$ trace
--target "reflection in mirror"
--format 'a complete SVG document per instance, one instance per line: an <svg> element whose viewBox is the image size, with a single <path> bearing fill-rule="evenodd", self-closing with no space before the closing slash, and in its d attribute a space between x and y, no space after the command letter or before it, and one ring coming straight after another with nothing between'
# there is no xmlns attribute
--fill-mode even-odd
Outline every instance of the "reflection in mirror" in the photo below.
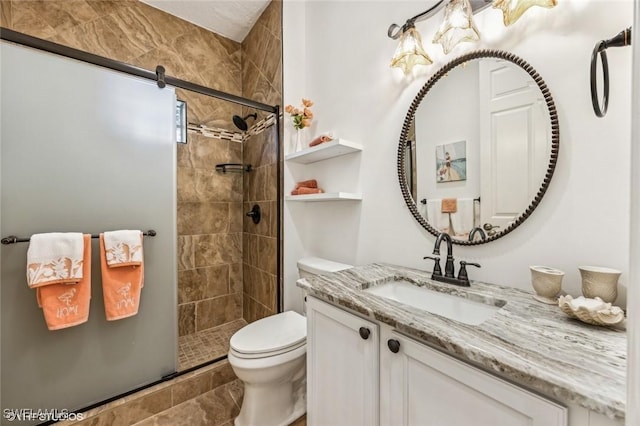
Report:
<svg viewBox="0 0 640 426"><path fill-rule="evenodd" d="M406 118L398 154L403 156L403 161L399 162L400 182L405 199L416 219L431 233L448 232L458 244L477 244L493 240L507 233L524 221L539 202L546 189L555 167L558 148L558 129L555 108L548 90L536 72L525 62L511 54L497 51L480 51L458 58L435 74L417 96Z"/></svg>

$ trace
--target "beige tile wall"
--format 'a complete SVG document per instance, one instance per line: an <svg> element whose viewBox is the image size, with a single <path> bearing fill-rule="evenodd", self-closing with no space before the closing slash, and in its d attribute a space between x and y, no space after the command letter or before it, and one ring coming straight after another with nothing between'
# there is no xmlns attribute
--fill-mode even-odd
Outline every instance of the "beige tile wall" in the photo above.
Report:
<svg viewBox="0 0 640 426"><path fill-rule="evenodd" d="M277 233L277 187L279 183L277 177L277 140L276 125L263 132L248 139L244 144L243 154L244 162L252 164L256 170L244 175L244 210L249 212L254 204L260 205L263 217L261 223L257 225L245 216L243 226L243 247L244 251L243 264L243 314L246 321L251 322L277 312L277 252L278 248ZM282 53L281 49L282 19L282 2L274 0L265 10L242 44L243 96L272 105L282 105Z"/></svg>
<svg viewBox="0 0 640 426"><path fill-rule="evenodd" d="M221 325L242 317L242 259L243 255L242 240L242 174L215 172L215 163L242 162L242 144L238 142L218 140L190 133L188 144L178 146L178 299L179 335L186 335Z"/></svg>

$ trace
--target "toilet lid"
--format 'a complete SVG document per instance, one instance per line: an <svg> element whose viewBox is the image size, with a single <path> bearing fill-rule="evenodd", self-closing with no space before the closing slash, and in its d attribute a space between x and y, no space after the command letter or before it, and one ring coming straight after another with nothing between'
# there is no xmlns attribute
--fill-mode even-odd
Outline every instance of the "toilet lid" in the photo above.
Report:
<svg viewBox="0 0 640 426"><path fill-rule="evenodd" d="M293 311L289 311L264 318L249 324L238 331L230 338L230 347L237 352L247 354L264 354L271 353L276 351L281 352L285 349L298 347L306 340L306 318L303 316Z"/></svg>

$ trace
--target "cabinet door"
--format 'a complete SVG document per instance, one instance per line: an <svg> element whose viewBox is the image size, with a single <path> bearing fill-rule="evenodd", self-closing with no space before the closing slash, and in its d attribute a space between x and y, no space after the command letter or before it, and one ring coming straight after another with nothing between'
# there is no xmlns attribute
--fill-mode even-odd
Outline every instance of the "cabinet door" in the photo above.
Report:
<svg viewBox="0 0 640 426"><path fill-rule="evenodd" d="M402 425L439 426L445 425L458 426L567 426L567 409L478 369L383 327L381 331L380 384L381 425L397 426ZM389 346L398 351L393 353Z"/></svg>
<svg viewBox="0 0 640 426"><path fill-rule="evenodd" d="M378 325L311 297L307 297L307 399L307 423L311 426L374 426L378 424L379 362L378 358L379 344Z"/></svg>

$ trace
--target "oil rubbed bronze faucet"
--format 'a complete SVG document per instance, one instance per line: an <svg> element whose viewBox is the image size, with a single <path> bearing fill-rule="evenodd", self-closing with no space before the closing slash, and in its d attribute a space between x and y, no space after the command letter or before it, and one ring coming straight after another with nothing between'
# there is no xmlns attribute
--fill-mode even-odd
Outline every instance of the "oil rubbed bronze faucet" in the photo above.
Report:
<svg viewBox="0 0 640 426"><path fill-rule="evenodd" d="M431 277L433 280L461 286L470 286L466 268L467 265L481 267L479 264L462 261L460 263L460 268L457 279L455 276L455 271L452 240L448 233L440 232L434 245L433 254L438 256L440 253L440 247L443 240L447 241L447 257L445 265L445 273L443 277L440 267L440 257L425 256L424 259L431 259L435 262L433 271Z"/></svg>
<svg viewBox="0 0 640 426"><path fill-rule="evenodd" d="M447 242L447 257L445 267L445 277L454 278L454 263L452 243L451 237L448 233L442 232L438 236L436 240L432 254L436 255L440 255L440 247L443 239Z"/></svg>
<svg viewBox="0 0 640 426"><path fill-rule="evenodd" d="M476 233L480 235L480 239L483 240L487 239L486 238L486 234L482 228L478 227L474 227L469 234L468 241L474 241L474 240Z"/></svg>

